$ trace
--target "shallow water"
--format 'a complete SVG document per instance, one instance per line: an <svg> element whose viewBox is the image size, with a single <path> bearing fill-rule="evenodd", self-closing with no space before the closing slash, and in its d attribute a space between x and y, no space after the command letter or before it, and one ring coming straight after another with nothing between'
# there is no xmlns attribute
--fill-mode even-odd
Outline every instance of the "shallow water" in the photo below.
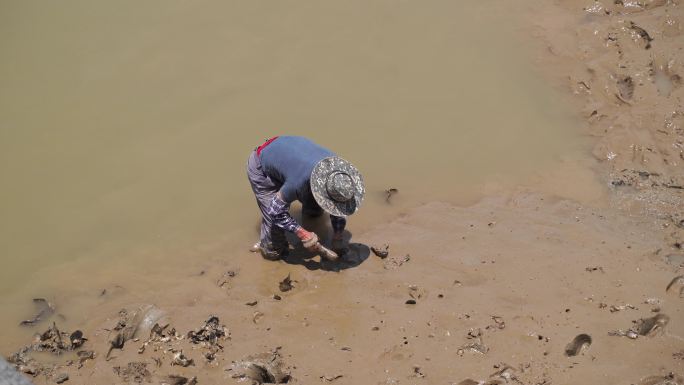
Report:
<svg viewBox="0 0 684 385"><path fill-rule="evenodd" d="M30 315L32 296L55 298L65 310L97 311L99 300L91 294L120 283L134 297L137 290L160 290L183 270L242 253L256 237L258 214L244 170L248 153L265 138L279 134L305 135L352 161L364 174L368 192L363 209L350 220L350 230L357 233L425 201L444 200L462 204L478 198L484 191L516 185L557 169L565 159L586 159L586 150L575 122L526 60L526 44L519 40L504 1L424 2L243 2L123 1L106 3L85 1L46 2L6 1L0 5L0 175L4 184L0 192L0 305L0 328L11 327ZM400 189L390 206L385 203L383 191L391 186ZM9 337L0 344L3 349L16 341Z"/></svg>

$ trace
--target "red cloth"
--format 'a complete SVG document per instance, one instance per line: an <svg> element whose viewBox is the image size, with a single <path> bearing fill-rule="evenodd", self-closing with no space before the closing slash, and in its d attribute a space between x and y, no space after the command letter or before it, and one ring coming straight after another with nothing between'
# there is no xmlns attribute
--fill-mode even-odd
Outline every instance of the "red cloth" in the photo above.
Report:
<svg viewBox="0 0 684 385"><path fill-rule="evenodd" d="M262 150L276 139L279 137L277 136L276 136L269 139L260 146L257 148L256 153L257 151L257 156L260 156L260 154Z"/></svg>

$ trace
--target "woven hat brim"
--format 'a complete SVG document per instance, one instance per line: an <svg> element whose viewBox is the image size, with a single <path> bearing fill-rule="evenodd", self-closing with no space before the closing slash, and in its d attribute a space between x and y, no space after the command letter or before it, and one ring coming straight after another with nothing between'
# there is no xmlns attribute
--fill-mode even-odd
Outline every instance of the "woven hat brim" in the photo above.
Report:
<svg viewBox="0 0 684 385"><path fill-rule="evenodd" d="M354 214L361 205L365 192L365 187L363 179L358 170L349 162L337 156L322 159L317 163L312 172L310 180L311 190L314 198L321 208L330 214L336 216L345 217ZM326 184L328 175L334 171L338 171L348 174L352 179L356 188L353 198L346 202L338 202L330 198L327 193Z"/></svg>

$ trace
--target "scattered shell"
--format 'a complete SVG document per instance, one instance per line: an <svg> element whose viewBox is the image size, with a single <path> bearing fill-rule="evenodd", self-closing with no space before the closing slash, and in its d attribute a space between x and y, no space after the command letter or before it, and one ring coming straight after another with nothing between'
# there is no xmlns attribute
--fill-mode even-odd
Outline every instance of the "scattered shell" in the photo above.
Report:
<svg viewBox="0 0 684 385"><path fill-rule="evenodd" d="M583 350L588 349L592 342L591 336L587 334L578 334L565 348L565 355L569 357L575 356L579 354Z"/></svg>
<svg viewBox="0 0 684 385"><path fill-rule="evenodd" d="M624 304L626 305L622 305L614 306L616 305L611 305L609 309L611 313L612 313L628 309L637 310L639 309L630 304Z"/></svg>
<svg viewBox="0 0 684 385"><path fill-rule="evenodd" d="M213 345L218 343L219 340L227 338L230 336L229 332L225 325L221 325L218 316L211 316L199 330L188 332L187 336L190 341L195 344Z"/></svg>
<svg viewBox="0 0 684 385"><path fill-rule="evenodd" d="M622 336L627 337L631 339L637 339L638 337L638 333L632 330L628 330L616 329L618 330L609 331L608 334L610 336Z"/></svg>

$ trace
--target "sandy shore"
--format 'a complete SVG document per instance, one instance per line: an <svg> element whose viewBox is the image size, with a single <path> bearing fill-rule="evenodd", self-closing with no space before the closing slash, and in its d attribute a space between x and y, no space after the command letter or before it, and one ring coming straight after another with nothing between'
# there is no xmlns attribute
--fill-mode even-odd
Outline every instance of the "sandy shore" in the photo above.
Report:
<svg viewBox="0 0 684 385"><path fill-rule="evenodd" d="M112 287L102 292L103 305L82 328L85 342L72 330L51 331L37 340L32 350L54 350L62 355L28 352L10 358L38 384L61 381L77 384L146 383L237 383L255 376L267 382L358 384L476 384L480 383L565 384L588 383L631 384L682 384L684 371L684 296L680 292L684 261L684 166L684 86L683 6L671 1L622 1L618 4L568 0L538 6L530 20L531 32L539 45L538 65L550 80L574 95L589 134L596 138L594 154L599 161L601 177L610 188L610 207L595 207L530 191L514 191L490 197L466 208L434 202L411 210L392 222L354 236L348 263L320 265L318 258L297 254L287 262L268 263L245 251L219 265L205 266L191 271L163 294L131 296L125 289ZM590 337L586 344L575 355L570 342L581 333ZM389 256L383 260L367 248L389 244ZM293 288L283 292L279 284L289 274ZM50 327L48 322L36 326L42 331Z"/></svg>

